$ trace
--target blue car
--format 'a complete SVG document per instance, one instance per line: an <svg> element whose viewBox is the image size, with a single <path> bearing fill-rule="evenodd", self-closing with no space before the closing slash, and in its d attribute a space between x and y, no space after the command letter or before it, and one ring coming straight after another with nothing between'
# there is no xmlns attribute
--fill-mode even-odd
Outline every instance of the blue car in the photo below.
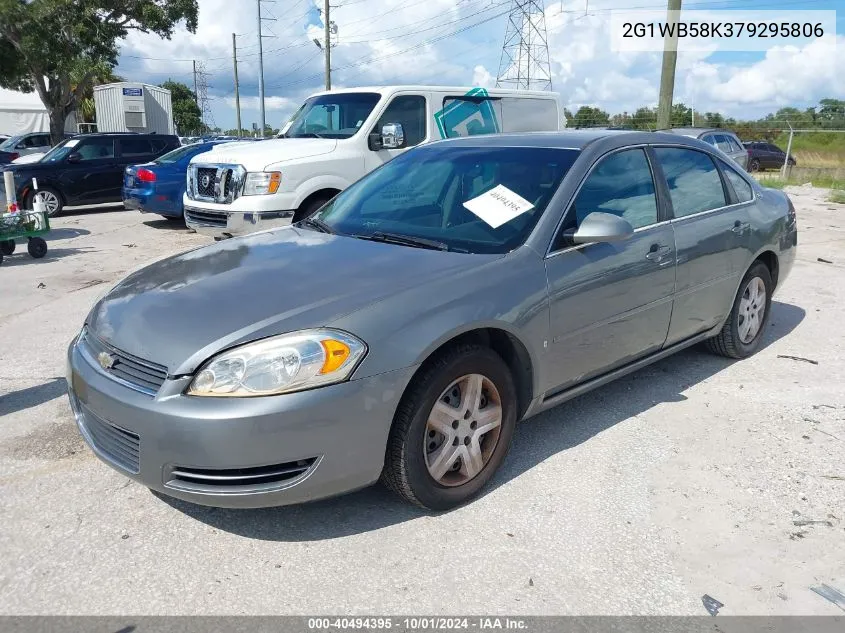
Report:
<svg viewBox="0 0 845 633"><path fill-rule="evenodd" d="M187 166L194 156L208 151L213 147L227 141L212 141L182 146L148 163L130 166L125 169L123 181L122 196L125 208L139 210L143 213L154 213L169 218L183 219L183 194L185 190Z"/></svg>

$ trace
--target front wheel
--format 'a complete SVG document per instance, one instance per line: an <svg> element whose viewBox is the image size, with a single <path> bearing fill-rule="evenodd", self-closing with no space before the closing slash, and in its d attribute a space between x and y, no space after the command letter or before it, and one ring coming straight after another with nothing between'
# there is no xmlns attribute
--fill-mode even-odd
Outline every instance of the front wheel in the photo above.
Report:
<svg viewBox="0 0 845 633"><path fill-rule="evenodd" d="M63 203L61 195L55 190L50 187L44 187L31 194L29 206L33 207L32 203L37 197L44 202L47 214L51 218L60 215L63 209Z"/></svg>
<svg viewBox="0 0 845 633"><path fill-rule="evenodd" d="M761 344L769 317L773 284L769 270L764 264L758 261L753 264L743 279L728 318L719 334L705 342L711 351L720 355L737 359L745 358L757 351Z"/></svg>
<svg viewBox="0 0 845 633"><path fill-rule="evenodd" d="M454 347L437 358L416 377L404 396L395 416L389 437L382 480L388 487L410 502L430 510L447 510L463 504L478 494L498 469L509 449L517 417L517 398L513 379L507 366L498 354L484 346L467 344Z"/></svg>

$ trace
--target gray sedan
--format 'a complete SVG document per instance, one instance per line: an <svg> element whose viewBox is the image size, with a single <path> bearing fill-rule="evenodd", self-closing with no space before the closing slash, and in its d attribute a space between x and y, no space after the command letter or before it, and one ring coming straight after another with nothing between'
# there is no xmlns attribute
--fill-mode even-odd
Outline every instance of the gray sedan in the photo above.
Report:
<svg viewBox="0 0 845 633"><path fill-rule="evenodd" d="M760 348L774 293L788 275L796 255L797 233L794 207L784 193L762 188L707 143L670 134L586 131L459 138L419 147L379 168L298 224L228 240L160 261L125 278L94 306L68 351L69 394L82 436L101 459L149 488L196 503L232 507L284 505L335 495L382 481L408 501L435 510L451 509L477 495L504 461L517 422L701 341L716 353L742 359Z"/></svg>

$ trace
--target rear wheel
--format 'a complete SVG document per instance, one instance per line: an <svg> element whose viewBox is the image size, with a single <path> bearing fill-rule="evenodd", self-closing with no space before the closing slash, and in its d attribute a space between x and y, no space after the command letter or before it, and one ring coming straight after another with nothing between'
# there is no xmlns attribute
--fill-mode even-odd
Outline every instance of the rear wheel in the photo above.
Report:
<svg viewBox="0 0 845 633"><path fill-rule="evenodd" d="M750 356L760 347L769 317L773 284L769 270L763 263L758 261L753 264L743 279L728 318L719 334L706 342L709 349L713 352L723 356L739 359Z"/></svg>
<svg viewBox="0 0 845 633"><path fill-rule="evenodd" d="M0 252L4 255L12 255L16 248L16 244L14 240L7 240L3 241L0 241Z"/></svg>
<svg viewBox="0 0 845 633"><path fill-rule="evenodd" d="M513 380L507 365L493 350L479 345L459 345L442 354L417 376L404 396L396 414L389 438L382 480L388 487L410 502L430 510L448 510L464 503L477 495L498 469L509 449L517 417L517 398Z"/></svg>

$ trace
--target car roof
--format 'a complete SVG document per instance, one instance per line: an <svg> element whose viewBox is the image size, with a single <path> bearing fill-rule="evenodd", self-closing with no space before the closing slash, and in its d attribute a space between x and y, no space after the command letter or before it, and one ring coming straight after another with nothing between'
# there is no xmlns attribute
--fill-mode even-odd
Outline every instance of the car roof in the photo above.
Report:
<svg viewBox="0 0 845 633"><path fill-rule="evenodd" d="M689 138L681 138L677 135L660 132L598 129L583 129L581 130L568 130L557 132L534 132L479 135L447 139L429 145L433 146L447 143L478 147L528 147L570 149L580 150L597 141L606 140L611 144L619 146L657 143L688 144L692 147L701 147L700 142Z"/></svg>

